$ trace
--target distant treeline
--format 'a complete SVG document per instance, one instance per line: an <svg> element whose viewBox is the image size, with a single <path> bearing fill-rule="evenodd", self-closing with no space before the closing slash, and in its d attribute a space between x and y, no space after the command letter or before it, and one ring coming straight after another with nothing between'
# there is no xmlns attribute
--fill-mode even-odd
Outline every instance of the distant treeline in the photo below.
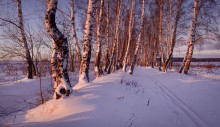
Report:
<svg viewBox="0 0 220 127"><path fill-rule="evenodd" d="M192 58L192 62L220 62L220 58ZM182 62L183 61L183 57L176 57L171 59L173 60L171 61L176 62Z"/></svg>
<svg viewBox="0 0 220 127"><path fill-rule="evenodd" d="M192 58L192 62L220 62L220 58ZM176 62L182 62L183 61L183 57L175 57L171 59L173 60L171 61ZM24 62L25 64L25 61L19 60L20 61L14 60L7 60L8 62L15 63L23 63ZM45 60L47 59L40 61L37 62L46 63L51 61L49 60ZM94 64L94 61L91 61L91 64ZM4 60L0 60L0 62L6 61ZM159 58L157 58L157 61L159 61ZM75 63L78 61L74 61Z"/></svg>

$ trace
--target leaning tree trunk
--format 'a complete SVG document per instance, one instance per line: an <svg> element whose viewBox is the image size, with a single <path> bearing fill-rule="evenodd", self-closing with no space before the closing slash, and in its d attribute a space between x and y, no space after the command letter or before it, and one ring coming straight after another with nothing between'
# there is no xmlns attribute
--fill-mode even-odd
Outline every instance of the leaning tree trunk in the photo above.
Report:
<svg viewBox="0 0 220 127"><path fill-rule="evenodd" d="M133 27L134 19L133 15L133 11L135 4L135 0L132 0L132 7L130 11L129 10L130 15L129 13L129 19L128 34L128 38L127 47L123 62L123 71L125 71L126 73L127 63L128 55L130 48L130 44L132 31Z"/></svg>
<svg viewBox="0 0 220 127"><path fill-rule="evenodd" d="M187 47L187 50L185 56L184 56L182 64L179 70L179 73L183 73L182 72L184 68L184 66L186 62L188 56L189 48L190 47ZM188 41L188 45L190 44L190 41Z"/></svg>
<svg viewBox="0 0 220 127"><path fill-rule="evenodd" d="M110 55L109 57L109 0L107 0L106 15L106 26L105 33L106 37L105 35L106 39L106 47L105 62L105 69L104 69L106 73L110 60L109 59Z"/></svg>
<svg viewBox="0 0 220 127"><path fill-rule="evenodd" d="M78 43L78 39L76 34L75 23L75 17L74 4L74 0L70 0L71 12L71 19L72 29L72 33L74 41L74 43L76 51L77 56L78 60L77 58L78 62L80 68L81 60L81 51L80 47Z"/></svg>
<svg viewBox="0 0 220 127"><path fill-rule="evenodd" d="M46 14L45 20L45 24L48 34L52 37L53 41L53 51L51 60L52 70L52 75L54 82L54 95L56 99L58 99L62 96L64 95L69 96L69 95L71 91L71 86L68 73L67 71L68 61L69 51L68 47L68 43L67 39L59 30L56 25L55 20L55 16L57 8L58 1L56 0L48 0Z"/></svg>
<svg viewBox="0 0 220 127"><path fill-rule="evenodd" d="M145 13L145 0L142 0L142 8L141 21L140 32L139 30L138 39L136 45L136 46L133 58L130 69L128 73L132 75L133 73L134 68L136 61L139 48L140 44L140 43L142 32L143 28L142 30L143 26L143 21Z"/></svg>
<svg viewBox="0 0 220 127"><path fill-rule="evenodd" d="M195 41L196 25L197 25L198 9L198 0L194 0L194 12L192 20L191 31L189 42L188 47L189 51L187 57L186 62L184 66L184 74L188 74L188 72L190 65L193 53L193 52Z"/></svg>
<svg viewBox="0 0 220 127"><path fill-rule="evenodd" d="M82 80L86 82L89 82L89 67L91 56L91 31L90 33L91 25L91 21L92 5L92 0L88 0L88 5L86 18L84 34L83 52L83 54L80 67L80 71L79 82L83 81Z"/></svg>
<svg viewBox="0 0 220 127"><path fill-rule="evenodd" d="M31 58L30 51L29 52L27 41L25 35L24 27L23 22L23 18L21 4L21 0L16 0L18 13L18 18L19 26L20 34L22 42L24 49L24 54L26 59L27 71L28 71L27 73L27 77L30 79L34 78L33 77L32 72L33 62Z"/></svg>
<svg viewBox="0 0 220 127"><path fill-rule="evenodd" d="M110 74L112 65L115 59L117 63L116 57L118 57L114 55L116 55L116 50L118 43L118 32L120 21L120 12L121 8L122 0L118 0L120 1L116 1L118 2L117 5L116 19L115 26L115 31L114 42L112 50L110 62L107 70L107 73ZM114 67L115 69L115 66Z"/></svg>
<svg viewBox="0 0 220 127"><path fill-rule="evenodd" d="M176 37L176 33L178 24L180 17L181 8L183 1L184 0L178 0L178 4L176 10L177 10L174 23L174 27L173 25L174 29L172 35L171 45L168 56L164 64L163 65L162 70L163 68L163 72L165 72L167 70L167 66L172 56L175 44Z"/></svg>
<svg viewBox="0 0 220 127"><path fill-rule="evenodd" d="M97 47L95 59L95 65L94 69L95 77L99 77L102 73L101 57L101 49L102 47L100 39L100 33L101 35L100 30L100 23L102 16L103 0L100 0L100 9L97 19L97 25L96 34L97 32L96 43Z"/></svg>

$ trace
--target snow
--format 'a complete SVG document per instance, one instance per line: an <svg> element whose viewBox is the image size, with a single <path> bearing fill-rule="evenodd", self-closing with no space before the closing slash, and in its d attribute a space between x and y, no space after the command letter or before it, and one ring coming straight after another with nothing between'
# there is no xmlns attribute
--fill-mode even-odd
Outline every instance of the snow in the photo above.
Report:
<svg viewBox="0 0 220 127"><path fill-rule="evenodd" d="M40 95L40 80L38 79L29 79L25 78L23 79L8 83L4 85L0 85L0 127L2 123L9 123L14 120L14 117L19 114L31 108L33 108L39 105ZM44 99L47 100L52 97L52 94L48 94L48 91L52 91L53 89L53 87L51 85L50 78L46 77L44 78L42 78L42 86Z"/></svg>
<svg viewBox="0 0 220 127"><path fill-rule="evenodd" d="M12 124L14 126L26 126L30 127L39 126L58 126L67 127L71 126L78 127L84 127L88 126L93 127L147 127L145 126L154 127L162 126L165 127L195 127L199 126L204 127L220 127L220 104L219 100L220 96L220 75L219 70L216 70L212 73L207 73L205 78L205 71L199 71L204 73L204 74L197 73L192 69L190 75L183 75L172 70L165 73L159 72L157 68L151 68L135 67L133 75L130 75L126 72L119 70L112 74L97 78L91 82L87 83L81 82L74 86L72 95L58 100L51 100L35 108L28 110L23 114L17 115ZM39 79L30 80L24 79L21 84L0 85L0 93L12 93L23 97L34 98L36 95L34 93L38 87L36 81ZM1 104L12 103L1 97ZM209 78L209 76L215 76L215 78ZM46 87L46 83L42 86ZM23 91L28 89L28 92Z"/></svg>

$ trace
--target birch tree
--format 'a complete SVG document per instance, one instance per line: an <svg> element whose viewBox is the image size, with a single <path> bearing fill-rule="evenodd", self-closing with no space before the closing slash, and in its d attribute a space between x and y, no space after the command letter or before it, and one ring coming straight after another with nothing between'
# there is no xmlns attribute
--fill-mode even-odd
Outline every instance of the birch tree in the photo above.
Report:
<svg viewBox="0 0 220 127"><path fill-rule="evenodd" d="M86 17L85 27L84 34L83 49L83 53L81 62L80 67L80 71L79 82L83 81L82 80L86 82L89 82L89 67L91 56L91 21L92 5L93 0L92 2L92 0L88 0L88 5Z"/></svg>
<svg viewBox="0 0 220 127"><path fill-rule="evenodd" d="M167 38L166 45L167 51L166 49L167 53L166 51L166 56L169 56L169 51L171 43L171 27L172 13L172 0L168 0L168 13L166 17L167 17Z"/></svg>
<svg viewBox="0 0 220 127"><path fill-rule="evenodd" d="M52 71L52 75L54 83L54 97L57 99L62 98L60 97L65 95L68 97L71 91L71 86L68 73L67 71L68 61L69 51L68 47L68 43L67 39L59 30L56 25L55 18L57 7L58 1L56 0L48 0L46 13L45 20L45 24L48 34L51 36L52 40L53 49L52 54L51 61Z"/></svg>
<svg viewBox="0 0 220 127"><path fill-rule="evenodd" d="M159 31L158 35L158 39L159 43L160 50L159 48L160 54L159 52L160 56L160 60L161 58L159 70L161 70L161 63L164 64L164 49L163 44L162 40L163 42L162 38L162 34L163 28L162 30L163 24L163 8L164 0L159 0L159 4L158 2L159 6L159 28L158 33Z"/></svg>
<svg viewBox="0 0 220 127"><path fill-rule="evenodd" d="M117 56L116 52L118 45L118 32L120 21L120 12L121 8L122 0L118 0L117 3L116 15L115 26L115 31L114 42L112 50L110 62L107 70L108 75L111 71L111 68L114 61L115 59L115 63L117 63L116 56L117 58L116 54ZM114 64L113 69L115 69L115 65Z"/></svg>
<svg viewBox="0 0 220 127"><path fill-rule="evenodd" d="M100 33L101 35L100 30L100 24L102 16L103 0L100 0L100 9L98 13L99 13L97 17L97 25L96 34L97 32L96 43L97 47L96 52L95 61L95 65L94 69L95 77L99 77L102 73L101 57L101 53L102 45L100 39Z"/></svg>
<svg viewBox="0 0 220 127"><path fill-rule="evenodd" d="M183 4L183 0L178 0L177 6L176 8L176 12L173 28L172 37L170 49L169 50L168 49L169 53L165 62L162 66L162 70L164 73L167 69L167 66L172 56L175 44L176 36L177 28L180 17L182 2Z"/></svg>
<svg viewBox="0 0 220 127"><path fill-rule="evenodd" d="M219 25L216 26L217 22L216 23L216 18L218 14L218 12L216 13L217 8L219 8L215 0L194 0L194 8L190 30L190 33L188 43L187 50L185 55L181 66L179 72L180 73L188 74L188 73L193 53L195 43L202 40L202 38L204 39L202 34L208 35L207 34L207 32L216 33L213 31L218 31L219 28L218 27Z"/></svg>
<svg viewBox="0 0 220 127"><path fill-rule="evenodd" d="M194 10L193 13L192 24L190 30L190 37L188 41L188 46L186 51L186 55L184 56L182 64L180 68L179 73L182 73L184 69L188 55L190 46L190 41L193 41L191 40L196 38L193 37L192 39L192 35L195 34L192 32L196 32L192 30L195 29L193 23L196 23L195 22L194 18L195 18L194 16L196 16L196 19L197 21L197 14L198 16L197 12L198 13L196 9L195 11L195 5L197 8L198 4L197 2L199 1L196 1L196 6L195 4L195 0L194 3L194 8L193 6ZM194 19L194 22L193 21Z"/></svg>
<svg viewBox="0 0 220 127"><path fill-rule="evenodd" d="M27 40L25 34L25 32L23 22L23 17L22 13L21 0L16 0L17 5L18 17L18 21L19 25L18 25L20 32L20 36L23 43L24 52L26 60L27 68L27 76L29 79L33 78L32 72L33 62L31 58L30 52L28 47Z"/></svg>
<svg viewBox="0 0 220 127"><path fill-rule="evenodd" d="M184 70L184 74L188 74L188 72L191 61L193 53L194 46L195 42L196 26L197 25L198 9L198 0L194 0L194 8L192 22L191 26L190 35L188 46L188 53L186 58L186 62L185 62L183 70Z"/></svg>
<svg viewBox="0 0 220 127"><path fill-rule="evenodd" d="M135 0L132 0L132 6L130 11L129 12L129 21L128 36L127 47L123 61L123 71L127 72L126 71L127 63L128 55L130 47L130 44L132 31L134 20L134 16L133 18L134 14L133 10L135 5Z"/></svg>
<svg viewBox="0 0 220 127"><path fill-rule="evenodd" d="M75 15L74 4L74 0L70 0L71 12L71 18L72 30L73 40L74 38L74 43L76 51L77 56L78 60L77 58L79 66L80 68L81 60L81 51L80 47L78 43L78 39L76 34L75 21Z"/></svg>
<svg viewBox="0 0 220 127"><path fill-rule="evenodd" d="M110 57L109 54L109 0L107 0L106 4L107 2L106 11L106 18L105 16L106 23L105 36L106 40L105 38L106 42L106 46L105 61L105 69L104 69L106 72L110 61L109 58Z"/></svg>
<svg viewBox="0 0 220 127"><path fill-rule="evenodd" d="M142 7L141 20L140 31L139 32L137 41L135 50L131 65L130 69L128 73L132 75L133 73L134 67L136 63L137 56L140 44L141 37L142 33L143 23L145 12L145 0L142 0Z"/></svg>

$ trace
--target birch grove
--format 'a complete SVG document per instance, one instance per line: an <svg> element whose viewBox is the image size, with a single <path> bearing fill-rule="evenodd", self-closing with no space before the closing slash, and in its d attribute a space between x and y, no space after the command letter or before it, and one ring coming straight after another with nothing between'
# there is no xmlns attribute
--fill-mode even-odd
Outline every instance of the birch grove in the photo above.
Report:
<svg viewBox="0 0 220 127"><path fill-rule="evenodd" d="M23 1L16 0L9 5L17 8L13 10L7 9L3 11L13 13L10 15L0 15L1 37L3 41L0 46L0 58L3 59L13 58L25 61L26 65L24 71L30 79L37 75L41 61L46 60L51 60L50 69L46 69L52 77L53 81L54 97L58 99L64 96L69 96L71 92L71 83L72 72L70 77L68 71L79 73L79 84L82 82L89 82L94 78L113 73L119 69L132 75L135 71L135 66L140 66L156 68L163 72L167 72L174 64L174 69L181 73L186 74L190 73L189 69L192 61L194 51L194 47L204 44L205 41L212 40L206 38L212 38L216 39L219 31L218 16L219 12L215 10L219 7L217 0L195 0L191 1L183 0L140 0L87 0L81 1L71 0L61 3L58 8L58 0L53 0L41 1L41 4L46 4L46 16L42 18L42 16L36 17L39 20L35 20L27 14ZM14 13L17 14L18 18L14 18ZM182 51L182 47L188 47ZM40 7L42 11L45 7ZM181 60L182 64L177 63Z"/></svg>
<svg viewBox="0 0 220 127"><path fill-rule="evenodd" d="M108 75L111 71L111 70L113 62L115 63L113 66L113 70L115 70L116 66L115 64L118 64L116 63L117 61L117 56L115 55L118 55L116 49L118 49L118 32L120 21L120 12L121 8L122 0L118 0L117 2L116 17L115 24L115 28L114 43L112 49L112 51L109 65L107 71Z"/></svg>

